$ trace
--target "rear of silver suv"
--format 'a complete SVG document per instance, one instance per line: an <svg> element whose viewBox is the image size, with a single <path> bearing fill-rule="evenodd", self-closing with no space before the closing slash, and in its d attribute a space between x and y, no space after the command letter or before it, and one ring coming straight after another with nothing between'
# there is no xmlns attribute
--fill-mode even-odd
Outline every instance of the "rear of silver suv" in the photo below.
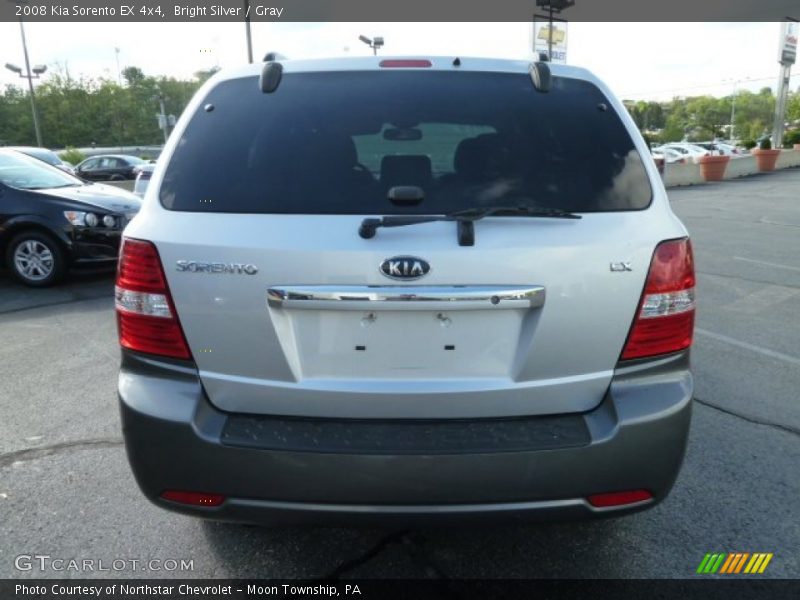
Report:
<svg viewBox="0 0 800 600"><path fill-rule="evenodd" d="M466 517L563 518L616 515L652 506L668 494L682 462L690 420L692 384L688 358L694 323L694 267L687 232L671 211L655 165L624 108L601 82L582 68L476 58L373 58L269 63L217 75L196 95L170 138L145 196L144 207L125 232L115 295L122 355L119 394L127 453L137 480L146 497L163 507L208 518L260 523L446 520Z"/></svg>

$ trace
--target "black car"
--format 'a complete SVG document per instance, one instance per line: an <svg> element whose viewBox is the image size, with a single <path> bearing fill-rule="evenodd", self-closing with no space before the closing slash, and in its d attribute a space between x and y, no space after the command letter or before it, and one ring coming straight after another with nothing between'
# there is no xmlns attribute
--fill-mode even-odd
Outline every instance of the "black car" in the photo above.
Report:
<svg viewBox="0 0 800 600"><path fill-rule="evenodd" d="M140 200L132 194L114 187L100 184L87 183L56 168L14 151L0 149L0 255L15 277L27 285L41 287L53 284L63 277L68 267L83 264L112 263L116 260L122 231L141 206Z"/></svg>
<svg viewBox="0 0 800 600"><path fill-rule="evenodd" d="M141 166L148 162L135 156L125 155L100 155L88 158L77 165L75 169L75 174L83 179L94 181L118 181L135 179Z"/></svg>
<svg viewBox="0 0 800 600"><path fill-rule="evenodd" d="M46 148L23 146L16 146L14 147L5 147L5 149L15 150L42 161L70 174L74 174L74 167L73 167L64 161L54 152Z"/></svg>

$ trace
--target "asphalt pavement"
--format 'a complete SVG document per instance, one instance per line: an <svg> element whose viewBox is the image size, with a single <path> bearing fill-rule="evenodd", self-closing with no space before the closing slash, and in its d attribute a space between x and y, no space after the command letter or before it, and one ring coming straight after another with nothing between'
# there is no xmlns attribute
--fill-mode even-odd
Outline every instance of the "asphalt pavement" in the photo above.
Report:
<svg viewBox="0 0 800 600"><path fill-rule="evenodd" d="M374 529L296 528L265 529L207 522L166 512L149 504L141 495L128 467L122 443L115 395L118 358L112 296L113 280L109 274L72 276L66 284L49 290L29 290L0 274L0 577L281 577L594 577L691 578L706 552L774 552L774 557L763 577L800 578L800 336L800 169L761 176L669 191L673 207L692 233L698 272L697 336L692 358L697 390L690 441L684 467L671 495L652 511L607 521L391 532ZM83 559L126 565L121 570L82 572L15 568L20 554ZM172 560L191 561L191 571L169 570Z"/></svg>

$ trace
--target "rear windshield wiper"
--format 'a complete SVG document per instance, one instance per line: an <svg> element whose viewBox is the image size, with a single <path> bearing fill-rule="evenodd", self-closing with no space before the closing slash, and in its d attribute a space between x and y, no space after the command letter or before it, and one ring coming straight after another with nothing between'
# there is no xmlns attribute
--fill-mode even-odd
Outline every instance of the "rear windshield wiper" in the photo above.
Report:
<svg viewBox="0 0 800 600"><path fill-rule="evenodd" d="M556 208L541 208L522 205L514 207L505 206L482 208L472 208L440 215L424 215L416 216L394 215L384 216L380 218L365 218L360 225L358 233L362 238L367 239L374 237L378 227L396 227L440 221L455 221L458 225L458 236L459 244L463 246L474 246L474 222L489 216L524 216L546 218L571 219L582 219L581 215Z"/></svg>

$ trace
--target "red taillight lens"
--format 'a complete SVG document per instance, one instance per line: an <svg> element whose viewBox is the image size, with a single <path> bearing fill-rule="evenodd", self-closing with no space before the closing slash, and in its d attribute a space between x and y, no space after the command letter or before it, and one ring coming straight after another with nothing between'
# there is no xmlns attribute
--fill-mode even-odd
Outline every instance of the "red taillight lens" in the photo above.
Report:
<svg viewBox="0 0 800 600"><path fill-rule="evenodd" d="M208 506L213 507L221 505L225 499L224 495L196 492L173 490L167 490L161 494L161 498L167 500L178 503L196 506Z"/></svg>
<svg viewBox="0 0 800 600"><path fill-rule="evenodd" d="M591 505L599 508L626 505L652 499L652 494L646 490L633 490L629 491L596 494L592 495L587 498Z"/></svg>
<svg viewBox="0 0 800 600"><path fill-rule="evenodd" d="M692 344L695 312L694 288L695 282L693 255L690 239L661 242L654 252L643 294L626 344L621 357L624 360L654 356L683 350Z"/></svg>
<svg viewBox="0 0 800 600"><path fill-rule="evenodd" d="M155 246L149 242L132 239L124 239L119 258L117 278L117 286L132 291L163 293L167 286L160 260Z"/></svg>
<svg viewBox="0 0 800 600"><path fill-rule="evenodd" d="M410 59L388 59L380 61L379 66L383 68L428 68L433 66L430 60Z"/></svg>
<svg viewBox="0 0 800 600"><path fill-rule="evenodd" d="M118 266L115 294L115 304L117 313L119 341L122 347L145 353L190 360L191 356L177 317L157 250L151 242L129 239L123 239Z"/></svg>

